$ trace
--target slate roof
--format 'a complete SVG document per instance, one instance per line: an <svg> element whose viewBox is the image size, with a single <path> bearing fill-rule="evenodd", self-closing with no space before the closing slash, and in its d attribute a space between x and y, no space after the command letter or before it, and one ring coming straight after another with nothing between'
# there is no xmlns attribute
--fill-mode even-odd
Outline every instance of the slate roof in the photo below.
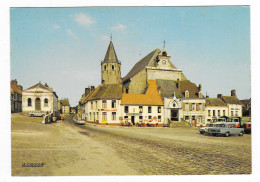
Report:
<svg viewBox="0 0 260 182"><path fill-rule="evenodd" d="M235 96L223 96L221 97L224 102L230 104L241 104L242 106L242 104L239 99Z"/></svg>
<svg viewBox="0 0 260 182"><path fill-rule="evenodd" d="M88 100L92 100L109 99L121 99L122 95L122 85L120 84L102 84L104 85L99 85L91 94L87 99Z"/></svg>
<svg viewBox="0 0 260 182"><path fill-rule="evenodd" d="M155 80L148 80L148 86L147 90L145 94L131 94L123 93L122 96L121 104L126 105L163 105L163 102L161 97L159 93L158 92L157 88L157 84Z"/></svg>
<svg viewBox="0 0 260 182"><path fill-rule="evenodd" d="M206 98L206 106L227 106L227 104L225 102L218 98Z"/></svg>
<svg viewBox="0 0 260 182"><path fill-rule="evenodd" d="M249 99L243 99L245 100L240 100L241 103L245 106L247 106L249 103Z"/></svg>
<svg viewBox="0 0 260 182"><path fill-rule="evenodd" d="M164 97L172 97L175 92L176 99L177 98L182 98L184 97L181 92L180 92L176 86L176 83L172 80L163 80L157 79L159 80L156 80L159 87L160 87L161 91L161 96Z"/></svg>
<svg viewBox="0 0 260 182"><path fill-rule="evenodd" d="M111 40L107 50L105 57L103 62L107 62L108 64L108 62L113 63L119 63L114 47L112 42Z"/></svg>

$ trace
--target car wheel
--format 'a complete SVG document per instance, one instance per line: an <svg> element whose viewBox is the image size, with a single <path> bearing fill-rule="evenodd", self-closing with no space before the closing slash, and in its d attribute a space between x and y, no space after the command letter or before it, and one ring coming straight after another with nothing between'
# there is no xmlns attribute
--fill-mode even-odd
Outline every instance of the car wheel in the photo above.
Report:
<svg viewBox="0 0 260 182"><path fill-rule="evenodd" d="M226 132L225 135L225 137L228 137L229 136L229 132Z"/></svg>
<svg viewBox="0 0 260 182"><path fill-rule="evenodd" d="M200 131L200 134L204 134L206 132Z"/></svg>
<svg viewBox="0 0 260 182"><path fill-rule="evenodd" d="M241 131L239 135L239 136L243 136L244 133Z"/></svg>

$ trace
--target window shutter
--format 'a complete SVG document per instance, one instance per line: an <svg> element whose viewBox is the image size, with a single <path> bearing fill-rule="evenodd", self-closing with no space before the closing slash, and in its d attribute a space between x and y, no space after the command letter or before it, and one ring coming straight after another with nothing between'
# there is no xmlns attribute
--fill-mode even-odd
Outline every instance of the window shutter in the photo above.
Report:
<svg viewBox="0 0 260 182"><path fill-rule="evenodd" d="M199 111L199 103L196 103L196 111Z"/></svg>
<svg viewBox="0 0 260 182"><path fill-rule="evenodd" d="M192 110L192 103L189 103L189 106L191 112Z"/></svg>
<svg viewBox="0 0 260 182"><path fill-rule="evenodd" d="M205 111L205 104L203 102L202 107L203 105L203 111Z"/></svg>

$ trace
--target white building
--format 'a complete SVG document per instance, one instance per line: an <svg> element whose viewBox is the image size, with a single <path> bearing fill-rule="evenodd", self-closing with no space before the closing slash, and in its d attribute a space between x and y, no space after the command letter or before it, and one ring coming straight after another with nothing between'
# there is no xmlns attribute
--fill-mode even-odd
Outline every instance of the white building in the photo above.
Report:
<svg viewBox="0 0 260 182"><path fill-rule="evenodd" d="M54 92L52 88L51 88L46 84L44 85L39 82L35 85L25 90L23 90L22 95L22 108L23 112L39 111L46 112L57 112L58 110L58 97L56 93L57 92Z"/></svg>

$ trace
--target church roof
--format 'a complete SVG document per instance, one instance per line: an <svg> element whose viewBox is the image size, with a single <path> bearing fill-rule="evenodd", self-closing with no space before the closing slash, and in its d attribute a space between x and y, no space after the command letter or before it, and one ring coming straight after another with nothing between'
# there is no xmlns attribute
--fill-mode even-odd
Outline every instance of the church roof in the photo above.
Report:
<svg viewBox="0 0 260 182"><path fill-rule="evenodd" d="M135 64L134 66L129 72L123 79L123 82L127 82L126 81L134 76L144 69L148 66L149 67L156 67L156 58L159 54L162 51L158 48L151 52ZM169 60L171 68L176 69L176 68ZM183 74L185 80L186 79L184 75Z"/></svg>
<svg viewBox="0 0 260 182"><path fill-rule="evenodd" d="M158 85L160 86L161 92L162 97L172 97L174 92L177 99L178 98L184 98L185 96L185 91L188 90L189 92L189 98L199 98L198 92L199 92L197 85L188 80L179 81L180 85L180 90L176 87L177 81L169 80L158 80L160 79L156 80Z"/></svg>
<svg viewBox="0 0 260 182"><path fill-rule="evenodd" d="M107 50L105 57L103 62L110 63L119 63L118 58L117 60L117 56L112 42L111 40Z"/></svg>
<svg viewBox="0 0 260 182"><path fill-rule="evenodd" d="M120 84L102 84L104 85L99 85L91 94L87 99L88 100L92 100L109 99L121 99L122 95L122 85Z"/></svg>
<svg viewBox="0 0 260 182"><path fill-rule="evenodd" d="M221 97L224 102L230 104L241 104L242 106L242 104L239 99L235 96L223 96Z"/></svg>
<svg viewBox="0 0 260 182"><path fill-rule="evenodd" d="M122 96L121 104L126 105L163 105L163 102L161 97L159 93L158 92L157 88L157 84L155 80L148 80L148 86L147 90L145 94L131 94L123 93Z"/></svg>
<svg viewBox="0 0 260 182"><path fill-rule="evenodd" d="M227 106L227 104L220 99L218 98L206 98L206 106Z"/></svg>

